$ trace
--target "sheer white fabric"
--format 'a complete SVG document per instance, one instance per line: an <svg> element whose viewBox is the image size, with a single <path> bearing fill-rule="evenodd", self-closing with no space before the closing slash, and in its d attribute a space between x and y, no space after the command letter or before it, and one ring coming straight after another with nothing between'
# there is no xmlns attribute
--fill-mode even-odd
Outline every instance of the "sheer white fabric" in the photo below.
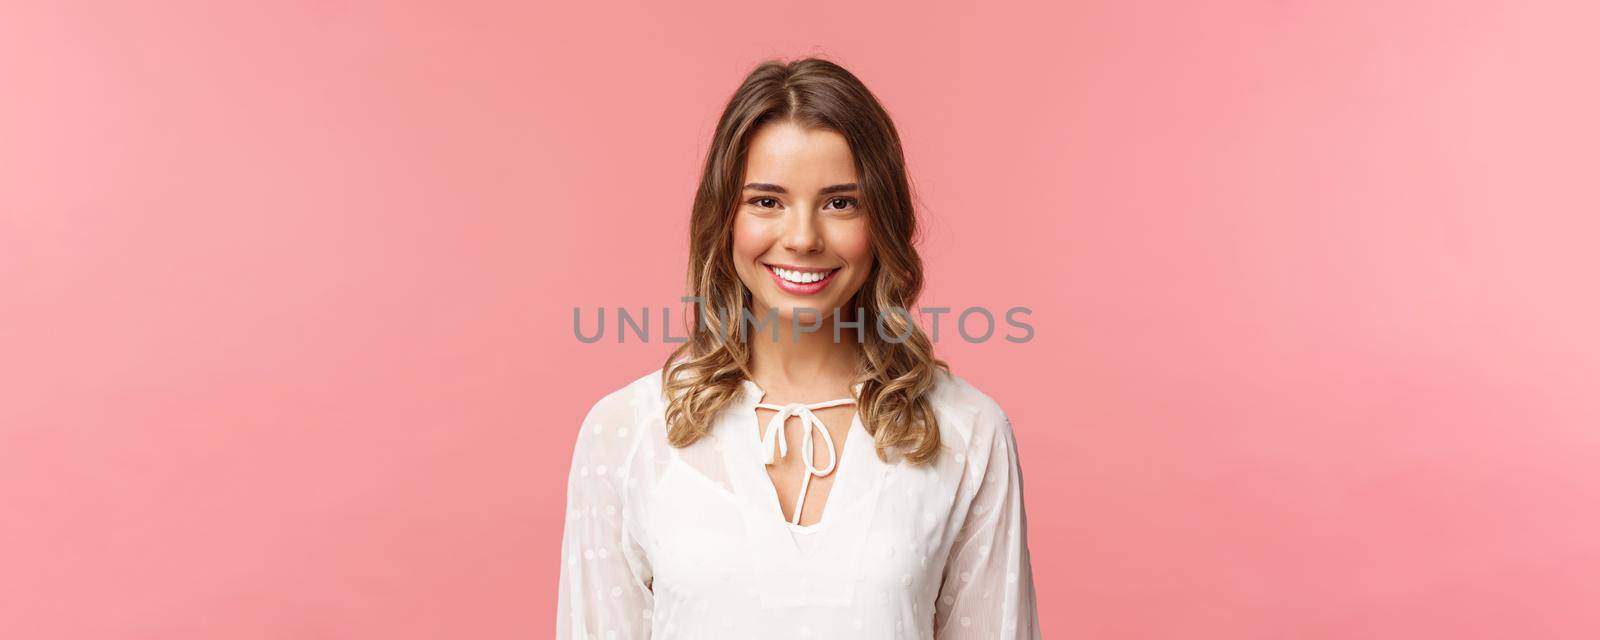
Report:
<svg viewBox="0 0 1600 640"><path fill-rule="evenodd" d="M756 405L764 394L754 382L744 381L741 401L717 417L711 436L679 450L666 444L660 374L657 370L598 400L581 425L570 471L557 612L557 639L797 638L966 640L1039 638L1017 449L1010 422L996 403L960 378L943 372L930 398L939 419L944 448L932 466L880 461L858 416L841 444L833 483L818 523L801 527L786 520L763 462Z"/></svg>

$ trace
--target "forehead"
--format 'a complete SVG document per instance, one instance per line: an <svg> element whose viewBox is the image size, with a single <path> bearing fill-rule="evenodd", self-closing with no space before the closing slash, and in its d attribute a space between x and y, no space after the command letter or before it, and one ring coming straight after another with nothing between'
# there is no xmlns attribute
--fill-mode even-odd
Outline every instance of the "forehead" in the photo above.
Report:
<svg viewBox="0 0 1600 640"><path fill-rule="evenodd" d="M854 160L847 142L841 134L825 129L806 129L788 120L765 125L753 134L748 148L745 170L746 182L768 182L795 187L823 183L832 184L855 181Z"/></svg>

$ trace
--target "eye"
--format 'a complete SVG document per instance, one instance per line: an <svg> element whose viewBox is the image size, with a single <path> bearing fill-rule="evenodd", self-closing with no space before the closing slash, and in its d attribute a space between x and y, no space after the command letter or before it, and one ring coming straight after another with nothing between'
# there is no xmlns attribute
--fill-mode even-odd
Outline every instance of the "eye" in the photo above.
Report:
<svg viewBox="0 0 1600 640"><path fill-rule="evenodd" d="M857 206L858 202L855 198L847 197L835 197L828 201L832 208L839 209L852 208Z"/></svg>
<svg viewBox="0 0 1600 640"><path fill-rule="evenodd" d="M748 203L760 208L774 208L778 206L778 203L776 199L771 197L758 197L750 200Z"/></svg>

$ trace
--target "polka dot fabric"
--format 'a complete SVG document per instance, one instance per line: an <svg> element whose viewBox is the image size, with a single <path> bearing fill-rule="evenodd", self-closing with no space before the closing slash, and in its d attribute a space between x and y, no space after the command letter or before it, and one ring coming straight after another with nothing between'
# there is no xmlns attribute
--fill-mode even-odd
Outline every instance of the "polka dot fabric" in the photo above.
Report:
<svg viewBox="0 0 1600 640"><path fill-rule="evenodd" d="M800 526L785 519L761 456L756 405L765 394L752 381L745 381L743 398L717 417L711 436L679 450L666 444L659 370L599 399L581 424L569 475L558 602L557 639L797 638L978 640L1039 638L1017 443L1009 420L996 403L960 378L942 371L930 399L938 416L944 448L932 464L880 461L858 417L843 443L830 492L815 524Z"/></svg>

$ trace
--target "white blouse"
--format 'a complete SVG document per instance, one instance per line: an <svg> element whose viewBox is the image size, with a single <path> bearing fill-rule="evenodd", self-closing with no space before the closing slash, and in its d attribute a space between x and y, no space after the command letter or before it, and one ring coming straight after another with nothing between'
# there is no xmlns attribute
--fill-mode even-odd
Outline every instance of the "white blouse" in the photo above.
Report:
<svg viewBox="0 0 1600 640"><path fill-rule="evenodd" d="M801 527L785 518L764 463L787 453L787 438L764 438L756 413L765 392L746 379L742 399L715 418L710 436L681 449L667 445L659 369L598 400L581 425L569 477L557 612L558 639L892 639L1017 639L1040 638L1025 527L1021 473L1011 423L996 403L960 378L942 371L929 398L939 422L943 448L931 466L881 462L858 415L837 450L811 409L834 403L765 405L780 411L771 423L804 429L802 449L820 448L835 465L807 466L807 478L836 474L818 523Z"/></svg>

